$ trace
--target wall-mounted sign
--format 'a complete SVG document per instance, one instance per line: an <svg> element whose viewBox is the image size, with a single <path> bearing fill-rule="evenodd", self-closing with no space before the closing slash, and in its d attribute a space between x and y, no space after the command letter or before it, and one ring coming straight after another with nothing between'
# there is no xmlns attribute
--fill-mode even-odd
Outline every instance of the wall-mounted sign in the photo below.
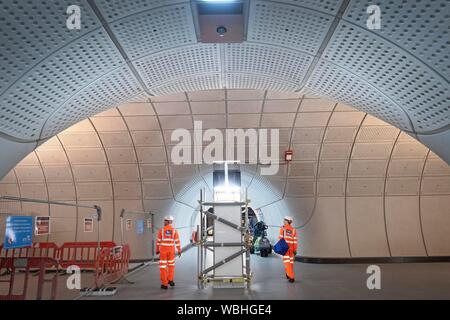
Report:
<svg viewBox="0 0 450 320"><path fill-rule="evenodd" d="M6 220L6 226L4 242L4 248L7 249L25 247L32 245L33 223L33 217L29 216L8 216Z"/></svg>
<svg viewBox="0 0 450 320"><path fill-rule="evenodd" d="M34 232L36 236L42 235L46 235L50 234L50 217L48 216L36 216L35 219L35 228Z"/></svg>
<svg viewBox="0 0 450 320"><path fill-rule="evenodd" d="M292 161L293 157L293 150L289 150L291 149L285 151L285 161L288 162Z"/></svg>
<svg viewBox="0 0 450 320"><path fill-rule="evenodd" d="M86 233L93 232L93 220L94 222L93 218L84 218L84 232Z"/></svg>
<svg viewBox="0 0 450 320"><path fill-rule="evenodd" d="M136 232L138 235L142 235L144 232L144 220L137 220L136 223Z"/></svg>
<svg viewBox="0 0 450 320"><path fill-rule="evenodd" d="M126 219L126 231L130 231L132 228L132 219Z"/></svg>

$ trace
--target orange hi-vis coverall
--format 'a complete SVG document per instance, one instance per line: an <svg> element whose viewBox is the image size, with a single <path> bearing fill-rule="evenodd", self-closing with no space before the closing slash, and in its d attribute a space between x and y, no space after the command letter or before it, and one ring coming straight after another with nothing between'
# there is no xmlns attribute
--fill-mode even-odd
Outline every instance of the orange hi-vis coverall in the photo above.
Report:
<svg viewBox="0 0 450 320"><path fill-rule="evenodd" d="M286 275L291 279L295 279L294 266L294 261L295 257L294 253L297 251L297 232L295 228L288 224L285 224L280 230L279 239L284 238L289 247L288 251L286 253L283 257L283 261L285 268Z"/></svg>
<svg viewBox="0 0 450 320"><path fill-rule="evenodd" d="M156 252L160 252L160 273L161 283L167 287L169 281L173 281L174 277L175 261L175 245L178 253L182 252L181 251L181 246L178 231L170 225L166 225L158 231L158 234L156 246Z"/></svg>

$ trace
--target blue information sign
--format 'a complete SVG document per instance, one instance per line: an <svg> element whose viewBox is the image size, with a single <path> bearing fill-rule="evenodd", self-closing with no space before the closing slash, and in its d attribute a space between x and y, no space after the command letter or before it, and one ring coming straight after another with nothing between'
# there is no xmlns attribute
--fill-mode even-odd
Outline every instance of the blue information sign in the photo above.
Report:
<svg viewBox="0 0 450 320"><path fill-rule="evenodd" d="M143 234L144 232L144 220L137 220L136 223L136 231L138 235Z"/></svg>
<svg viewBox="0 0 450 320"><path fill-rule="evenodd" d="M8 216L6 220L6 226L4 244L4 248L7 249L17 248L30 246L32 245L33 223L33 217L29 216Z"/></svg>

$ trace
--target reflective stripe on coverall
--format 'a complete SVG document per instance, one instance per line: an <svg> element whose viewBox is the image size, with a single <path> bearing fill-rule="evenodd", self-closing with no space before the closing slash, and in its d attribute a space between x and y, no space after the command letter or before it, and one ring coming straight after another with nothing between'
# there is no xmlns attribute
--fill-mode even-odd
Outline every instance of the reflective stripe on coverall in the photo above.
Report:
<svg viewBox="0 0 450 320"><path fill-rule="evenodd" d="M175 259L175 245L178 253L182 252L179 238L178 231L171 226L172 225L167 225L158 231L158 234L156 246L156 251L160 253L160 273L161 283L167 287L169 281L173 281L174 277Z"/></svg>
<svg viewBox="0 0 450 320"><path fill-rule="evenodd" d="M289 247L288 251L286 253L283 257L283 262L285 267L285 271L288 277L295 280L294 265L294 261L295 257L294 252L297 251L297 234L296 229L289 225L284 225L281 229L280 227L279 239L284 238Z"/></svg>

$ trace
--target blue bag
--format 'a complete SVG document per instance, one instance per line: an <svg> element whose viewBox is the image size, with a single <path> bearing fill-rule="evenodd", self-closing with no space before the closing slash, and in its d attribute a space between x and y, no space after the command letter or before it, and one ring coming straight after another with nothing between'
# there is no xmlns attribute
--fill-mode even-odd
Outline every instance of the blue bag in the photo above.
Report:
<svg viewBox="0 0 450 320"><path fill-rule="evenodd" d="M287 243L284 238L281 238L274 246L273 248L274 252L280 255L284 256L288 250L289 248L288 244Z"/></svg>

